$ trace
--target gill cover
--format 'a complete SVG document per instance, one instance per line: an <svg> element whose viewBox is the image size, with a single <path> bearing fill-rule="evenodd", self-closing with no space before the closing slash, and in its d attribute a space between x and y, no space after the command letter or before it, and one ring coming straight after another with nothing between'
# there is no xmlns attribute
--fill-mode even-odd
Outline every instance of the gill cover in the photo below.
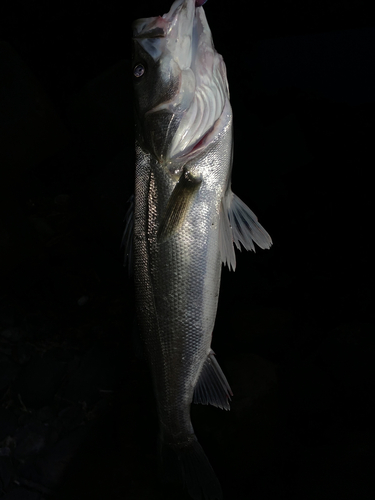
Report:
<svg viewBox="0 0 375 500"><path fill-rule="evenodd" d="M136 113L137 137L143 148L155 156L161 164L168 164L188 155L205 135L213 129L216 120L220 117L229 94L225 65L221 56L216 52L212 40L211 32L203 9L195 6L195 0L176 0L168 13L162 16L137 20L133 25L133 67L135 71L134 86L136 97ZM140 65L144 68L144 72L138 70ZM140 77L135 74L142 73Z"/></svg>

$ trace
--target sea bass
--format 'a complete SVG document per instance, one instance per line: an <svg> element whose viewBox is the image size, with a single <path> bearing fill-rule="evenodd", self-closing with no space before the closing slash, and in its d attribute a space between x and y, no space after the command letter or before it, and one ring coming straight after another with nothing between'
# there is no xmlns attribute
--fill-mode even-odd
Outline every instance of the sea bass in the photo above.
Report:
<svg viewBox="0 0 375 500"><path fill-rule="evenodd" d="M190 418L190 403L210 404L227 410L232 392L211 348L211 342L218 302L222 262L235 270L234 245L254 250L254 241L260 248L270 248L272 241L254 214L231 190L232 151L233 147L232 118L225 64L222 57L215 50L201 0L176 0L168 13L162 16L136 20L133 25L133 63L136 128L136 158L134 219L129 216L125 233L127 252L133 251L138 328L150 367L157 404L161 466L165 480L182 482L193 499L222 499L221 487L195 435Z"/></svg>

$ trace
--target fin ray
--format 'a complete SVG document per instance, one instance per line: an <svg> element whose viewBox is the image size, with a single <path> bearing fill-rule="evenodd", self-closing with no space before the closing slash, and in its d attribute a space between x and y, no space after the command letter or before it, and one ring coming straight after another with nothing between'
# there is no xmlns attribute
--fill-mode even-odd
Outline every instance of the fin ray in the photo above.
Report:
<svg viewBox="0 0 375 500"><path fill-rule="evenodd" d="M166 240L180 228L185 219L187 213L191 205L194 196L202 181L201 176L196 175L184 168L184 169L171 195L167 205L165 213L161 221L158 232L158 241L162 242Z"/></svg>
<svg viewBox="0 0 375 500"><path fill-rule="evenodd" d="M272 244L272 240L267 232L258 221L258 219L248 206L238 197L233 192L232 195L233 196L228 214L229 220L232 227L233 240L237 248L241 250L240 243L247 250L251 250L255 251L254 242L262 249L268 249Z"/></svg>
<svg viewBox="0 0 375 500"><path fill-rule="evenodd" d="M213 351L211 350L204 364L195 388L194 391L193 402L206 405L210 404L219 408L229 410L230 408L229 402L233 394L226 378L217 361Z"/></svg>
<svg viewBox="0 0 375 500"><path fill-rule="evenodd" d="M125 227L122 239L121 244L124 248L124 267L128 266L127 267L129 276L131 276L133 272L133 268L134 264L133 259L133 242L134 220L134 193L128 200L129 207L128 208L124 219L125 223Z"/></svg>
<svg viewBox="0 0 375 500"><path fill-rule="evenodd" d="M247 205L237 196L231 191L230 186L221 202L220 227L220 235L219 242L222 262L227 265L230 269L235 270L236 264L235 254L233 244L237 249L241 250L241 245L247 250L255 251L254 242L262 249L268 249L272 244L272 240L270 236L259 222L257 217Z"/></svg>
<svg viewBox="0 0 375 500"><path fill-rule="evenodd" d="M160 456L162 468L161 472L162 478L165 482L179 482L183 487L187 489L188 493L193 500L222 500L222 492L220 484L204 451L194 435L185 443L173 444L166 443L160 438Z"/></svg>
<svg viewBox="0 0 375 500"><path fill-rule="evenodd" d="M223 264L228 266L229 269L235 271L236 265L236 259L235 252L233 244L233 240L232 231L227 213L226 201L224 196L221 202L220 214L219 225L219 244L221 259Z"/></svg>

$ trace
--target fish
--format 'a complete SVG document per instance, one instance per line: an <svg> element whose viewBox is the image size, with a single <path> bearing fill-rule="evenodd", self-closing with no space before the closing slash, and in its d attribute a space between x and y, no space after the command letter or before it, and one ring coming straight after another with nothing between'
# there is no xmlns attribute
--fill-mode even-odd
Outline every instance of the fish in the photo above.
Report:
<svg viewBox="0 0 375 500"><path fill-rule="evenodd" d="M222 264L233 270L236 266L235 247L255 250L254 243L264 250L270 248L272 240L255 215L231 190L231 178L233 155L233 120L225 62L214 46L202 0L175 0L168 13L161 16L138 19L132 25L132 60L135 118L135 193L127 216L124 236L126 256L131 256L135 284L137 328L151 373L159 424L158 442L161 474L164 481L179 482L193 500L222 498L221 486L195 434L190 417L191 403L208 404L229 411L232 391L211 347L211 343L218 303Z"/></svg>

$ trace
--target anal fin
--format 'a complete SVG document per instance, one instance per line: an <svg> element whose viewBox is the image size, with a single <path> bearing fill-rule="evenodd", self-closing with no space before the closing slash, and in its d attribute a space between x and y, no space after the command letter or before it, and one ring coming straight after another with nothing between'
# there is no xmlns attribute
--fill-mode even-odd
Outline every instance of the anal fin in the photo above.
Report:
<svg viewBox="0 0 375 500"><path fill-rule="evenodd" d="M209 404L225 410L230 410L230 406L229 402L233 394L228 382L216 359L213 351L211 350L204 364L199 378L194 390L193 403L197 403L206 405Z"/></svg>

